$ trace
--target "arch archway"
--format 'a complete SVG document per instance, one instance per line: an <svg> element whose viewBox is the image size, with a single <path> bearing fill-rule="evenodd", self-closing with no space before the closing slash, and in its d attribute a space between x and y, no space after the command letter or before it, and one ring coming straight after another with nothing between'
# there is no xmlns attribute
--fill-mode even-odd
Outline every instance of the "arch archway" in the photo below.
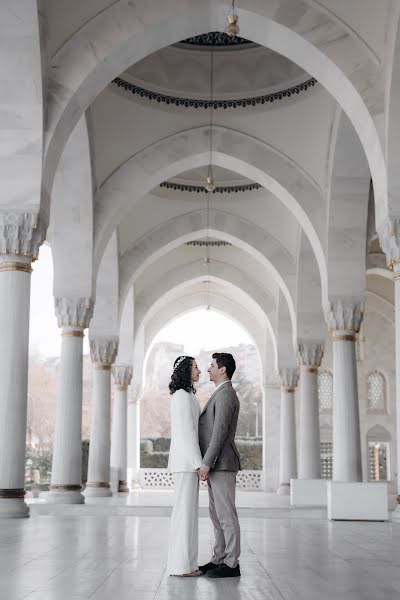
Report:
<svg viewBox="0 0 400 600"><path fill-rule="evenodd" d="M143 291L143 304L138 300L136 304L135 327L135 338L141 339L141 332L156 313L168 304L180 303L179 297L196 284L204 285L204 274L193 273L193 265L188 266L193 276L189 278L188 273L179 268L174 271L166 273L164 277L158 281L158 285L149 293L149 289ZM271 298L268 306L264 304L267 300L267 296L257 289L256 285L249 280L246 283L246 292L239 286L234 271L226 273L226 267L213 269L207 277L209 281L223 287L223 295L235 298L247 312L249 312L258 323L263 325L265 332L269 334L272 345L275 351L276 345L275 333L269 315L274 314L275 307ZM209 294L207 290L207 296L204 292L200 295L206 303ZM259 342L260 338L258 334L255 338ZM143 349L149 344L145 342Z"/></svg>
<svg viewBox="0 0 400 600"><path fill-rule="evenodd" d="M317 258L323 284L327 278L324 262L324 252L321 240L324 239L325 213L321 192L297 165L264 143L243 133L222 127L213 127L213 163L249 178L271 191L293 214L309 238ZM162 182L183 172L209 163L210 126L184 131L168 137L137 154L123 164L103 185L96 196L95 207L95 263L98 264L106 242L111 233L133 208L135 202Z"/></svg>
<svg viewBox="0 0 400 600"><path fill-rule="evenodd" d="M244 315L244 309L233 300L227 301L226 295L216 292L208 299L212 305L212 312L204 311L204 315L222 314L242 327L249 335L251 342L237 342L237 348L230 349L237 360L237 370L233 383L238 391L241 403L241 417L239 421L238 434L239 438L246 436L246 430L252 436L257 435L258 451L252 452L253 466L245 462L250 458L243 449L244 469L256 469L255 473L241 472L241 483L252 477L259 487L262 481L262 452L261 429L262 389L264 359L260 357L260 350L265 357L265 350L259 348L255 335L260 339L260 324L251 321L252 317ZM160 337L153 348L151 343L155 333L179 317L185 315L191 319L200 319L196 309L205 307L199 305L199 294L191 288L194 293L185 289L179 297L179 302L169 303L154 315L146 326L146 357L144 363L143 390L139 393L142 431L141 438L157 437L157 428L153 430L151 416L155 409L153 398L159 398L157 405L157 415L164 427L158 435L169 437L167 428L169 404L166 392L173 362L177 355L182 353L180 346L174 346L173 342L184 343L178 333L171 338L171 331L167 338ZM210 351L225 348L233 342L226 341L224 333L226 325L222 328L220 339L214 334L210 339L206 335L205 340L209 339L210 345L200 345L198 350L188 351L197 358L202 374L198 394L200 404L204 405L213 390L213 386L209 383L206 371L210 358ZM144 460L141 465L141 481L147 481L149 477L162 479L166 474L161 471L148 472L149 467L162 466L157 462L153 464L151 455L145 455L141 452ZM258 427L253 404L254 400L258 400ZM212 320L213 325L209 324L215 332L218 328L216 321ZM190 331L190 322L185 321L185 330ZM151 359L147 370L146 363L151 352ZM207 320L201 326L203 331L206 326ZM160 384L164 391L161 398ZM243 345L252 343L254 347ZM185 348L184 353L190 349ZM165 339L165 343L160 342Z"/></svg>
<svg viewBox="0 0 400 600"><path fill-rule="evenodd" d="M129 289L147 269L155 266L159 260L173 250L188 241L208 235L233 244L242 250L244 254L254 259L255 263L263 265L266 271L281 289L288 306L292 330L296 331L296 318L294 304L295 288L295 264L288 258L287 254L273 238L265 235L264 230L259 230L244 220L240 220L220 211L210 211L210 229L196 229L204 225L205 216L202 211L194 211L171 223L158 229L130 249L121 259L121 300L123 304L126 293ZM201 271L200 264L189 268L193 272ZM183 277L183 272L179 271L179 276ZM195 231L188 233L195 226ZM220 227L214 230L214 225ZM268 256L273 257L269 261Z"/></svg>
<svg viewBox="0 0 400 600"><path fill-rule="evenodd" d="M54 174L63 147L76 122L93 100L110 81L130 66L152 52L181 40L210 30L210 24L220 30L224 28L226 8L223 2L190 3L179 0L170 3L154 2L150 9L147 2L138 0L132 9L128 3L116 2L98 15L65 43L54 58L52 73L54 79L50 84L55 99L49 111L49 122L43 183L43 202L45 207L49 202ZM288 27L274 20L270 9L248 5L247 10L239 9L242 35L287 57L316 78L336 99L351 121L362 143L368 159L374 182L377 217L378 224L387 216L387 183L384 157L375 124L356 86L346 74L343 66L336 63L309 41ZM124 23L123 27L116 28L115 23Z"/></svg>

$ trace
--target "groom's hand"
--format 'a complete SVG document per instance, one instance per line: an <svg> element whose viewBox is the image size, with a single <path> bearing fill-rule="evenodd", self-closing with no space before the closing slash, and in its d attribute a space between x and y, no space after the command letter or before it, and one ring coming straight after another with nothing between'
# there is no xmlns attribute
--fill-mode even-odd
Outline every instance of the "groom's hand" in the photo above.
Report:
<svg viewBox="0 0 400 600"><path fill-rule="evenodd" d="M198 470L200 479L204 481L208 479L208 475L210 470L210 467L204 464L202 464Z"/></svg>

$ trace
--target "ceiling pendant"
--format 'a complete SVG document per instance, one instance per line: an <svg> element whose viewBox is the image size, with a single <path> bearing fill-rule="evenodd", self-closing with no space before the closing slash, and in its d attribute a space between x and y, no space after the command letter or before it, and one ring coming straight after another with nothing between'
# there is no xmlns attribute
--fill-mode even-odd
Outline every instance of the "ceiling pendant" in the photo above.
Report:
<svg viewBox="0 0 400 600"><path fill-rule="evenodd" d="M212 192L214 191L216 187L214 183L213 177L210 170L210 174L207 177L207 183L205 187L206 191L211 193Z"/></svg>
<svg viewBox="0 0 400 600"><path fill-rule="evenodd" d="M207 180L205 187L205 190L210 193L214 191L216 187L214 181L212 171L212 153L213 131L213 75L214 77L213 68L213 50L211 47L210 60L210 123L209 146L209 162Z"/></svg>
<svg viewBox="0 0 400 600"><path fill-rule="evenodd" d="M234 0L232 2L232 14L229 14L227 18L227 25L225 29L225 33L231 38L235 38L240 32L240 29L238 25L238 21L239 17L238 16L235 12Z"/></svg>

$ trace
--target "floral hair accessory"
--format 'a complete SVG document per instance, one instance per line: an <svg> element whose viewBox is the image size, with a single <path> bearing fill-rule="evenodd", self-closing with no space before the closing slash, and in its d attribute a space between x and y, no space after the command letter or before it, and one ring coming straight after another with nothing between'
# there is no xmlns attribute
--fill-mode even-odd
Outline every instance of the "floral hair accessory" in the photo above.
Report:
<svg viewBox="0 0 400 600"><path fill-rule="evenodd" d="M182 355L177 358L174 363L173 372L176 372L177 370L185 360L190 359L191 357L184 355Z"/></svg>

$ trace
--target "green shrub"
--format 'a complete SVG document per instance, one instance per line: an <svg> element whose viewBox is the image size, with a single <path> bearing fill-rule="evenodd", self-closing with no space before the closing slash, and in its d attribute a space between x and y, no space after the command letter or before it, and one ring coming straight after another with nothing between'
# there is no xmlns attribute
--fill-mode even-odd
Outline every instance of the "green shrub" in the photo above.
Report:
<svg viewBox="0 0 400 600"><path fill-rule="evenodd" d="M262 470L262 441L249 439L236 439L235 442L241 457L241 465L243 470Z"/></svg>
<svg viewBox="0 0 400 600"><path fill-rule="evenodd" d="M166 468L168 464L168 458L170 442L169 438L142 439L140 447L141 453L140 464L141 468ZM239 451L241 458L242 469L251 470L262 470L262 438L236 438L236 445Z"/></svg>

